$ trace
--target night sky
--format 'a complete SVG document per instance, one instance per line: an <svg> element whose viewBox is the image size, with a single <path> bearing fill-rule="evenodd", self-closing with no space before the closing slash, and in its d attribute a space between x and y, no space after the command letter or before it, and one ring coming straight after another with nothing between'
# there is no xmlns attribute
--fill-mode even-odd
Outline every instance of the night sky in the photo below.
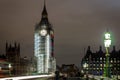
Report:
<svg viewBox="0 0 120 80"><path fill-rule="evenodd" d="M117 50L120 49L120 37L119 33L120 29L120 0L46 0L46 6L50 23L52 24L55 32L55 55L57 62L59 65L64 63L67 64L73 63L79 65L80 65L81 58L82 58L85 53L85 51L89 45L91 46L91 50L94 52L98 51L100 45L104 46L103 39L104 34L107 28L112 33L113 41L112 45L116 45ZM6 53L5 52L5 45L6 41L9 43L14 43L14 40L15 41L21 44L21 55L22 57L26 56L30 57L33 56L34 33L34 29L36 24L40 22L41 18L41 13L44 5L43 0L0 0L0 54ZM103 46L103 51L104 49L104 47Z"/></svg>

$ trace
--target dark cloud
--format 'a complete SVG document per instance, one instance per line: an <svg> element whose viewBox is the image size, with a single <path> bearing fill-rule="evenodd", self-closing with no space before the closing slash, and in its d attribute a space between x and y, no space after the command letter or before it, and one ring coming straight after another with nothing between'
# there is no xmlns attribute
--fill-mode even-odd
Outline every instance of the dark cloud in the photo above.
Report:
<svg viewBox="0 0 120 80"><path fill-rule="evenodd" d="M120 18L120 1L118 0L47 0L47 8L48 12L49 20L53 26L53 27L55 31L55 54L58 64L67 63L74 63L79 64L82 57L83 57L84 53L84 48L86 49L88 45L92 45L92 50L94 51L98 50L100 44L101 45L103 46L103 35L106 29L109 28L109 29L113 34L114 38L113 45L115 45L119 48L120 36L119 38L120 22L119 24ZM0 53L5 53L5 43L6 41L14 43L13 42L15 41L20 42L21 46L21 55L24 56L32 56L33 54L34 26L39 22L41 18L41 14L43 7L43 0L0 0L0 49Z"/></svg>

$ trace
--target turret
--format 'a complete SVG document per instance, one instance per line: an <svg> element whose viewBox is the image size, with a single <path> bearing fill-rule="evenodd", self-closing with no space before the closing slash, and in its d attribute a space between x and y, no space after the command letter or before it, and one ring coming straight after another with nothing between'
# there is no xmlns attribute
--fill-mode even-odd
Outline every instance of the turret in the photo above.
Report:
<svg viewBox="0 0 120 80"><path fill-rule="evenodd" d="M101 47L100 45L98 53L103 53L102 49L102 45Z"/></svg>
<svg viewBox="0 0 120 80"><path fill-rule="evenodd" d="M48 16L48 14L46 9L45 0L44 1L44 5L42 13L41 17L42 16L40 23L38 24L40 25L49 25Z"/></svg>

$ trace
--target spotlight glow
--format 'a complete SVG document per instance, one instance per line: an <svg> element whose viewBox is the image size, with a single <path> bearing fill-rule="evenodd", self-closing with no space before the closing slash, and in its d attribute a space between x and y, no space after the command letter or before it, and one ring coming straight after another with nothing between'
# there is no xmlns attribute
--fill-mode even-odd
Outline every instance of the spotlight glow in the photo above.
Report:
<svg viewBox="0 0 120 80"><path fill-rule="evenodd" d="M47 78L54 77L54 74L49 74L51 75L39 75L29 76L25 76L15 77L5 78L1 78L0 80L17 80L28 79L41 78Z"/></svg>

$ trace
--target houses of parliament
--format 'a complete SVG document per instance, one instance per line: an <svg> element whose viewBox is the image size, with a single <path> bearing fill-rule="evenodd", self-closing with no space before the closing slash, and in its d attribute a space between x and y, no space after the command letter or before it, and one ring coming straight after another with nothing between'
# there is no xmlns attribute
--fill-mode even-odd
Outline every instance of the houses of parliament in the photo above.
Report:
<svg viewBox="0 0 120 80"><path fill-rule="evenodd" d="M82 71L83 69L84 73L88 74L99 75L103 75L104 71L105 64L106 60L105 54L107 53L103 52L102 47L100 46L98 51L94 52L96 53L92 52L92 51L90 46L89 45L85 55L82 60L81 63ZM111 52L109 52L110 54L109 59L110 67L110 71L111 75L120 75L120 50L117 51L114 45L113 48Z"/></svg>

